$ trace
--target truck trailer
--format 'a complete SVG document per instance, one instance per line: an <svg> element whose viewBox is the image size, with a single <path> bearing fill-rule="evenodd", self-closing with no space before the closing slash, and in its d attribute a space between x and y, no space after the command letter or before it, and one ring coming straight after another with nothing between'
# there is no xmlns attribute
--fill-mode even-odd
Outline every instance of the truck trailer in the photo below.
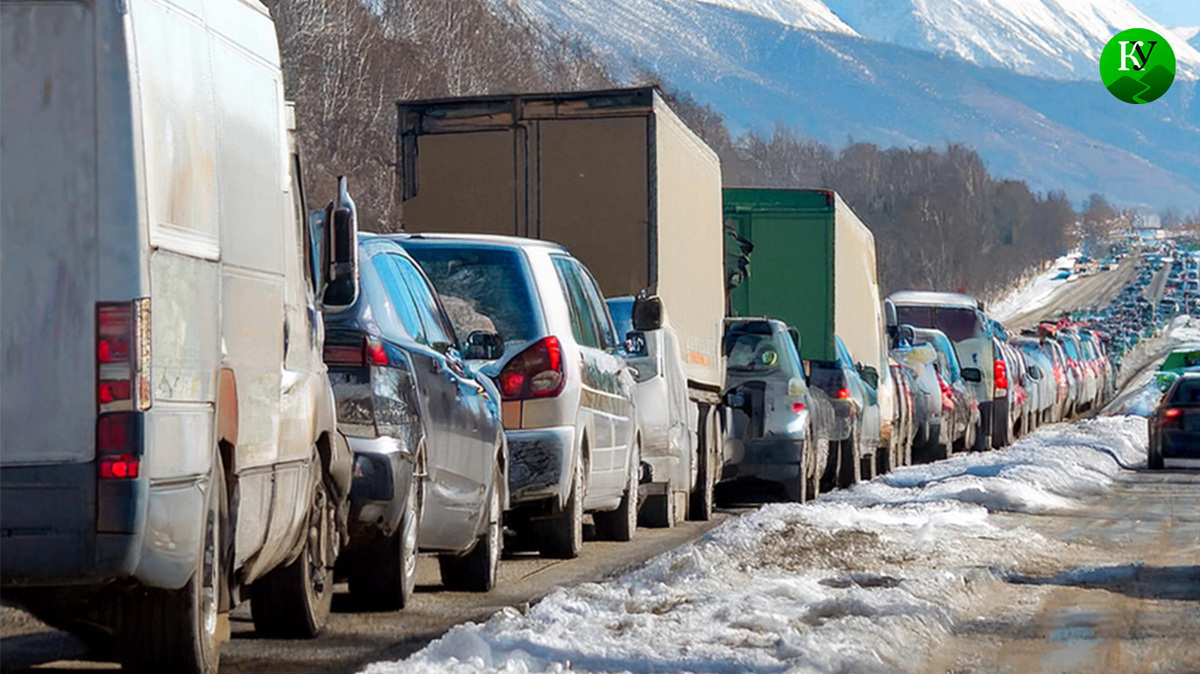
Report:
<svg viewBox="0 0 1200 674"><path fill-rule="evenodd" d="M876 400L875 411L867 400L857 412L839 405L838 425L832 437L830 466L851 466L873 472L876 465L890 465L891 461L878 461L877 450L889 452L887 459L900 456L899 448L893 448L893 427L898 409L887 356L887 339L879 288L875 242L869 229L834 191L813 189L756 189L728 188L724 190L730 316L763 316L780 319L800 332L801 357L810 364L810 378L816 377L815 370L835 368L839 360L839 338L852 356L854 369L871 385L867 397ZM831 455L856 432L861 436L852 444L856 460Z"/></svg>
<svg viewBox="0 0 1200 674"><path fill-rule="evenodd" d="M685 419L671 419L672 429L643 428L643 514L654 513L649 524L672 525L686 508L693 517L707 518L711 510L715 463L720 453L719 411L723 369L720 341L724 311L720 165L717 156L670 109L657 89L647 87L588 92L490 96L399 102L397 161L403 230L414 233L443 232L520 236L562 243L592 271L607 297L637 296L661 306L660 320L635 328L671 331L679 362L663 370L683 372L688 404ZM639 365L639 377L655 375Z"/></svg>

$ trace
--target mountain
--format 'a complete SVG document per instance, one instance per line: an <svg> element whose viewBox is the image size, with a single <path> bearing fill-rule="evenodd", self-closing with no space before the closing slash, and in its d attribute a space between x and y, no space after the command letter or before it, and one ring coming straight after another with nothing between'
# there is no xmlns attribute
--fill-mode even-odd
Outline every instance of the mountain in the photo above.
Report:
<svg viewBox="0 0 1200 674"><path fill-rule="evenodd" d="M1190 209L1200 203L1200 111L1196 82L1179 78L1165 96L1149 105L1129 105L1116 99L1096 80L1064 81L1029 77L1009 68L982 67L955 56L860 37L855 16L841 15L841 24L824 19L825 31L798 27L805 15L787 16L788 0L607 0L508 0L513 6L600 54L620 80L633 83L646 69L722 112L735 129L768 129L778 120L808 136L840 148L849 139L900 147L962 143L978 150L994 173L1026 180L1036 190L1064 189L1074 200L1101 191L1120 204L1156 209L1171 204Z"/></svg>
<svg viewBox="0 0 1200 674"><path fill-rule="evenodd" d="M1176 27L1171 29L1173 33L1181 38L1194 48L1200 49L1200 26L1187 26L1183 27Z"/></svg>
<svg viewBox="0 0 1200 674"><path fill-rule="evenodd" d="M1200 73L1200 51L1125 0L874 0L825 0L825 5L863 37L938 53L952 54L977 65L1006 67L1028 75L1061 79L1098 79L1098 56L1110 38L1122 30L1135 27L1148 28L1162 34L1174 49L1179 66L1179 78L1195 79Z"/></svg>

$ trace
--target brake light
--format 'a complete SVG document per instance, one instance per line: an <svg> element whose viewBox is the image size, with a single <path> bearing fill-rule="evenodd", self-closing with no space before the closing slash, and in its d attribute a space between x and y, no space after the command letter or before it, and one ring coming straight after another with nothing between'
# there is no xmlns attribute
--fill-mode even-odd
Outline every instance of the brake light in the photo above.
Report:
<svg viewBox="0 0 1200 674"><path fill-rule="evenodd" d="M802 402L792 402L792 412L798 414L806 410L806 405Z"/></svg>
<svg viewBox="0 0 1200 674"><path fill-rule="evenodd" d="M127 302L97 304L96 341L97 378L96 385L97 402L100 412L123 409L148 410L151 404L150 365L151 361L150 302L147 297Z"/></svg>
<svg viewBox="0 0 1200 674"><path fill-rule="evenodd" d="M96 445L98 474L101 479L136 479L140 473L140 444L141 434L139 414L132 412L119 412L100 415L96 428Z"/></svg>
<svg viewBox="0 0 1200 674"><path fill-rule="evenodd" d="M360 345L326 344L323 351L323 359L327 365L344 366L387 365L389 361L385 347L379 340L371 337L364 337Z"/></svg>
<svg viewBox="0 0 1200 674"><path fill-rule="evenodd" d="M536 342L509 360L502 370L498 378L502 396L506 400L519 400L557 396L562 391L565 381L565 372L563 368L562 347L558 337L548 336Z"/></svg>
<svg viewBox="0 0 1200 674"><path fill-rule="evenodd" d="M994 361L994 388L996 396L1006 393L1009 385L1007 377L1007 368L1004 361L998 359Z"/></svg>
<svg viewBox="0 0 1200 674"><path fill-rule="evenodd" d="M851 395L848 388L841 388L837 393L837 399L850 399Z"/></svg>

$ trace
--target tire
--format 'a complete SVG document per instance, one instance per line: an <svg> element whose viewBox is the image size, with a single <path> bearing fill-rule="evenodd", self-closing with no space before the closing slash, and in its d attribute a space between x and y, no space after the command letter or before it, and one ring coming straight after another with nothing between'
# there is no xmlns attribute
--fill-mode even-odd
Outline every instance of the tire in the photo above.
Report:
<svg viewBox="0 0 1200 674"><path fill-rule="evenodd" d="M356 604L374 610L391 611L404 609L411 602L415 589L417 555L419 550L418 531L423 501L423 487L415 470L410 480L400 524L396 531L379 543L357 552L348 580L350 593Z"/></svg>
<svg viewBox="0 0 1200 674"><path fill-rule="evenodd" d="M671 493L650 495L646 497L640 508L639 523L643 526L649 528L672 528L678 520L674 500Z"/></svg>
<svg viewBox="0 0 1200 674"><path fill-rule="evenodd" d="M224 473L219 460L214 459L213 474L210 479L200 558L196 569L185 586L178 590L139 587L121 595L116 644L123 671L140 673L175 672L187 674L216 674L219 665L221 636L218 627L220 596L226 581L223 561L224 537L228 535Z"/></svg>
<svg viewBox="0 0 1200 674"><path fill-rule="evenodd" d="M333 565L336 554L327 560L324 547L339 539L335 526L336 510L331 502L323 479L318 478L313 488L313 499L305 533L305 540L300 555L289 564L275 568L251 586L251 614L258 636L276 638L315 638L323 630L331 608L334 582Z"/></svg>
<svg viewBox="0 0 1200 674"><path fill-rule="evenodd" d="M503 478L503 472L497 467L488 507L488 523L484 534L479 537L471 550L464 555L442 555L438 557L443 586L449 590L476 592L488 592L494 588L497 580L499 564L503 549L503 510L501 502L501 482Z"/></svg>
<svg viewBox="0 0 1200 674"><path fill-rule="evenodd" d="M570 492L561 514L551 518L535 522L535 526L539 550L543 557L561 559L577 558L582 548L583 530L583 494L584 486L582 472L582 462L578 462L574 468Z"/></svg>
<svg viewBox="0 0 1200 674"><path fill-rule="evenodd" d="M1160 470L1164 469L1165 463L1160 449L1151 444L1149 452L1147 465L1150 470Z"/></svg>
<svg viewBox="0 0 1200 674"><path fill-rule="evenodd" d="M897 448L891 447L886 450L878 450L875 459L875 475L884 475L891 472L896 467L893 455Z"/></svg>
<svg viewBox="0 0 1200 674"><path fill-rule="evenodd" d="M638 497L639 493L638 477L640 473L640 444L635 444L633 454L630 460L631 466L620 504L616 510L608 512L597 512L593 516L597 534L601 539L623 542L631 541L638 525L639 509ZM673 526L673 520L667 526ZM672 496L668 492L668 500Z"/></svg>
<svg viewBox="0 0 1200 674"><path fill-rule="evenodd" d="M859 438L859 433L856 429L851 431L851 436L842 442L839 452L839 463L837 475L837 485L841 488L848 488L860 482L861 478L862 461L860 457Z"/></svg>
<svg viewBox="0 0 1200 674"><path fill-rule="evenodd" d="M876 471L879 454L884 451L876 446L875 452L868 456L863 456L860 460L860 481L869 481L876 477Z"/></svg>
<svg viewBox="0 0 1200 674"><path fill-rule="evenodd" d="M828 457L825 470L819 481L819 493L828 493L839 487L839 476L841 461L841 449L845 441L829 441L828 446Z"/></svg>
<svg viewBox="0 0 1200 674"><path fill-rule="evenodd" d="M707 417L703 426L697 454L698 466L696 486L690 494L687 519L694 521L710 521L715 504L716 458L721 456L720 446L722 439L715 408L708 408Z"/></svg>

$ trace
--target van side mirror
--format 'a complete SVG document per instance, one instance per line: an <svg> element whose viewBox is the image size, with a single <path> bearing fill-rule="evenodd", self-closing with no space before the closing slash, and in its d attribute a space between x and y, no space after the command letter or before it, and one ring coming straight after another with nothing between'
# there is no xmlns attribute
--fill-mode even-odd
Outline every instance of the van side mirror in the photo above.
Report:
<svg viewBox="0 0 1200 674"><path fill-rule="evenodd" d="M467 360L496 360L504 354L504 342L498 333L484 330L475 330L468 335L462 357Z"/></svg>
<svg viewBox="0 0 1200 674"><path fill-rule="evenodd" d="M338 194L336 200L327 205L324 219L322 256L324 276L321 297L323 307L328 310L339 310L347 308L356 302L359 291L357 244L357 217L355 204L349 193L346 177L341 175L338 179Z"/></svg>
<svg viewBox="0 0 1200 674"><path fill-rule="evenodd" d="M640 296L635 299L632 311L632 324L635 330L645 332L661 329L663 318L663 307L661 299L657 296L646 297Z"/></svg>
<svg viewBox="0 0 1200 674"><path fill-rule="evenodd" d="M962 368L961 375L965 381L973 383L980 383L983 379L982 371L978 368L970 367Z"/></svg>
<svg viewBox="0 0 1200 674"><path fill-rule="evenodd" d="M635 330L626 333L624 343L624 353L625 357L644 357L648 355L648 348L645 333Z"/></svg>

